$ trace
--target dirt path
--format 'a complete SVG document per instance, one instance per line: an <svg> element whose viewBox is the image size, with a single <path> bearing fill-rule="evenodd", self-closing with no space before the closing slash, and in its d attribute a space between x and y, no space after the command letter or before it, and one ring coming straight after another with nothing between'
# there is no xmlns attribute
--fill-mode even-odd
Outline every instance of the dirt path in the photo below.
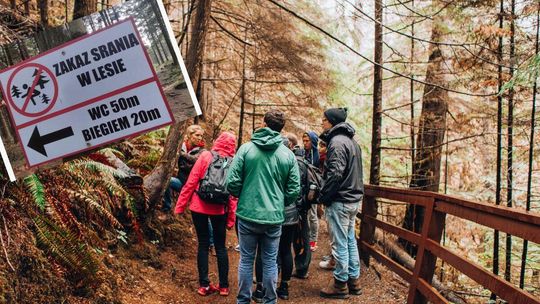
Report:
<svg viewBox="0 0 540 304"><path fill-rule="evenodd" d="M161 254L160 261L163 266L160 270L144 264L134 262L131 273L136 273L130 278L126 278L122 288L121 297L123 303L142 303L146 304L163 303L171 304L175 303L235 303L237 288L237 273L239 257L239 253L233 249L237 242L234 231L229 231L227 240L230 266L230 278L231 294L227 297L223 297L216 294L206 297L202 297L197 294L196 241L194 237L190 237L190 242L181 248L169 249ZM381 266L376 264L368 269L363 268L361 277L363 288L363 294L346 300L328 300L319 297L319 290L332 280L331 272L320 269L318 264L322 256L329 253L328 236L325 223L322 221L319 240L319 249L315 251L310 269L310 277L306 280L292 279L290 285L290 299L286 301L280 300L281 303L398 303L404 303L407 291L407 284L396 275ZM217 282L217 272L216 259L211 256L210 277L212 282Z"/></svg>

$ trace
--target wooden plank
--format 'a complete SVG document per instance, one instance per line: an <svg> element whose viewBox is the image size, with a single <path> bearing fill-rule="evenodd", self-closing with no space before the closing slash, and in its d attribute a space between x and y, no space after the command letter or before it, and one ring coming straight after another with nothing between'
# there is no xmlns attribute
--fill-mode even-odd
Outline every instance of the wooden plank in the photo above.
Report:
<svg viewBox="0 0 540 304"><path fill-rule="evenodd" d="M440 201L473 209L508 218L515 220L537 225L540 225L540 213L536 212L529 212L521 210L515 208L511 208L504 206L497 206L479 202L475 202L462 199L452 196L439 194L435 194L436 200L436 204Z"/></svg>
<svg viewBox="0 0 540 304"><path fill-rule="evenodd" d="M431 240L427 240L426 245L426 249L430 251L437 256L452 266L478 283L496 294L501 298L513 304L540 304L540 299L534 297L530 294L505 281L475 264L455 254L441 246L437 243Z"/></svg>
<svg viewBox="0 0 540 304"><path fill-rule="evenodd" d="M418 245L421 239L421 235L402 228L379 220L374 218L370 216L363 216L364 220L374 222L375 226L383 230L391 233L395 235L408 241Z"/></svg>
<svg viewBox="0 0 540 304"><path fill-rule="evenodd" d="M401 265L394 261L383 253L378 250L372 245L370 245L365 242L361 242L361 247L362 245L363 250L367 251L380 263L385 266L405 280L410 283L411 278L412 276L412 272Z"/></svg>
<svg viewBox="0 0 540 304"><path fill-rule="evenodd" d="M401 194L412 195L418 197L424 197L429 198L433 197L436 193L435 192L416 190L411 189L407 188L397 188L381 186L376 186L368 184L364 186L365 190L371 190L378 191L386 193L392 193Z"/></svg>
<svg viewBox="0 0 540 304"><path fill-rule="evenodd" d="M443 201L437 201L436 203L435 210L456 216L491 228L496 229L527 240L540 244L540 225L516 220L496 214L492 214L482 210L470 208L465 206Z"/></svg>
<svg viewBox="0 0 540 304"><path fill-rule="evenodd" d="M446 214L444 213L434 211L430 220L427 234L427 238L431 240L440 244L442 237L444 226L445 224ZM424 280L431 285L436 266L437 258L434 254L426 250L424 253L424 256L420 271L419 279Z"/></svg>
<svg viewBox="0 0 540 304"><path fill-rule="evenodd" d="M420 278L418 283L418 290L432 303L437 303L435 304L441 303L446 304L450 303L432 286L427 282L424 279Z"/></svg>
<svg viewBox="0 0 540 304"><path fill-rule="evenodd" d="M422 224L421 239L418 247L413 274L409 288L409 291L407 303L410 304L422 303L426 303L425 297L417 290L418 282L420 275L422 269L425 268L424 263L425 265L424 257L426 254L425 246L428 236L429 229L431 225L431 221L433 213L434 204L434 200L432 197L431 200L425 208L424 218Z"/></svg>
<svg viewBox="0 0 540 304"><path fill-rule="evenodd" d="M432 200L433 194L432 192L425 192L412 190L391 188L385 187L373 186L369 186L365 188L365 195L369 197L383 198L391 200L409 203L418 205L425 206Z"/></svg>

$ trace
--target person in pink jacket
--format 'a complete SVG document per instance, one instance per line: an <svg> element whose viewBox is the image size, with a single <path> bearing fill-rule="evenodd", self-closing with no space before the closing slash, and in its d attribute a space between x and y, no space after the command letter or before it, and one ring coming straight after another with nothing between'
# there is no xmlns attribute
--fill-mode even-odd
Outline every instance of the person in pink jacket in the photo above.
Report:
<svg viewBox="0 0 540 304"><path fill-rule="evenodd" d="M175 214L182 214L185 210L188 204L191 211L193 223L196 231L198 242L198 246L197 263L199 275L199 285L198 294L205 296L218 291L223 296L227 296L229 292L228 272L229 272L228 254L225 245L226 233L226 229L230 229L234 226L235 220L235 213L237 205L237 198L230 196L228 202L223 204L208 203L202 200L197 193L201 179L203 179L208 167L214 157L210 151L204 151L197 160L179 196L175 209ZM215 141L211 150L224 157L233 157L236 149L236 140L234 135L228 132L223 132ZM208 222L209 218L212 226L215 248L217 259L219 278L219 285L215 286L211 284L208 275L209 237L209 231Z"/></svg>

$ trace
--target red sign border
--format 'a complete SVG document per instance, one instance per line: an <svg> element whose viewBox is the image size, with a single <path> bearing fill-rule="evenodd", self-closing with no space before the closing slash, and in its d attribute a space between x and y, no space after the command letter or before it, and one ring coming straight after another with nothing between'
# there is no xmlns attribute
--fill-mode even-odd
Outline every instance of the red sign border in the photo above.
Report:
<svg viewBox="0 0 540 304"><path fill-rule="evenodd" d="M32 113L27 113L17 107L12 99L11 94L3 94L6 96L6 100L12 105L13 109L23 116L32 117L36 117L42 115L47 112L53 107L56 102L58 98L58 85L57 80L54 74L46 66L33 62L29 62L28 64L22 65L13 71L8 80L6 89L8 90L11 86L13 79L18 72L23 69L29 67L34 67L45 70L47 73L51 75L51 79L53 83L55 91L54 95L49 106L40 112ZM39 75L36 76L39 77Z"/></svg>
<svg viewBox="0 0 540 304"><path fill-rule="evenodd" d="M104 143L75 151L38 163L30 165L26 150L20 135L19 130L25 127L36 125L45 119L37 119L27 124L23 124L15 127L18 139L24 154L26 161L26 165L28 169L37 167L44 164L79 154L82 152L91 150L128 138L135 137L144 133L161 128L165 126L173 124L175 120L173 115L171 109L149 55L138 30L135 21L133 17L129 17L124 20L112 24L94 32L90 33L69 41L63 44L49 50L34 57L29 58L15 65L0 71L0 74L28 63L36 59L96 34L126 22L130 22L140 42L141 47L151 70L153 77L111 92L76 105L77 107L69 108L69 111L58 111L42 118L48 118L54 117L72 111L89 104L98 102L111 96L125 92L142 85L155 81L158 87L169 114L170 121L166 123L143 130L139 132L116 138ZM10 108L8 108L13 123L15 121ZM5 97L3 84L0 89Z"/></svg>

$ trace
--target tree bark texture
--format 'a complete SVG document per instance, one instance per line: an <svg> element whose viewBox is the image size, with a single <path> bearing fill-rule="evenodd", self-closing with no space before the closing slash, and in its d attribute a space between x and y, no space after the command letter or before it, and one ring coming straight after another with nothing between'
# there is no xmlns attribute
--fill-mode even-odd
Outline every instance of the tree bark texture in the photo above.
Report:
<svg viewBox="0 0 540 304"><path fill-rule="evenodd" d="M40 17L42 25L45 26L49 26L48 11L48 0L39 0Z"/></svg>
<svg viewBox="0 0 540 304"><path fill-rule="evenodd" d="M422 106L416 143L417 147L415 151L415 162L413 166L412 176L410 184L410 188L421 190L439 192L441 160L443 144L446 128L446 113L448 109L448 91L427 84L424 88ZM444 87L447 83L444 77L446 69L441 50L437 45L431 44L429 52L428 66L426 74L426 82ZM403 227L418 233L421 232L424 213L424 207L410 204L407 208ZM439 16L434 20L431 41L442 41L444 22ZM414 255L415 251L412 244L405 242L407 251Z"/></svg>
<svg viewBox="0 0 540 304"><path fill-rule="evenodd" d="M513 147L514 103L514 89L510 87L508 99L507 133L507 207L512 207L513 203ZM514 76L515 48L515 0L511 0L510 35L510 77ZM511 281L511 268L512 246L512 238L510 234L506 234L505 270L504 276L506 281Z"/></svg>
<svg viewBox="0 0 540 304"><path fill-rule="evenodd" d="M383 13L382 0L375 0L375 18L378 22L375 22L375 31L374 60L376 64L374 66L373 103L372 133L371 146L370 176L369 181L371 185L379 185L380 177L381 140L382 110L382 73L383 33L382 23L383 21ZM377 215L377 202L375 198L367 197L362 205L362 213L375 218ZM375 226L364 221L361 222L361 234L360 239L372 244L375 230ZM361 257L365 264L369 266L369 255L365 252L360 251Z"/></svg>
<svg viewBox="0 0 540 304"><path fill-rule="evenodd" d="M496 182L495 201L496 205L500 205L501 201L502 159L502 117L503 99L500 93L497 97L497 133L496 178ZM493 273L498 276L499 270L499 230L494 230L493 259ZM500 91L503 85L502 66L503 39L502 35L499 37L497 53L497 60L499 64L498 69L498 91ZM500 0L499 21L499 29L503 30L504 0ZM490 299L494 301L496 300L496 295L492 293Z"/></svg>
<svg viewBox="0 0 540 304"><path fill-rule="evenodd" d="M97 10L97 0L75 0L74 4L73 19L78 19L96 12Z"/></svg>

